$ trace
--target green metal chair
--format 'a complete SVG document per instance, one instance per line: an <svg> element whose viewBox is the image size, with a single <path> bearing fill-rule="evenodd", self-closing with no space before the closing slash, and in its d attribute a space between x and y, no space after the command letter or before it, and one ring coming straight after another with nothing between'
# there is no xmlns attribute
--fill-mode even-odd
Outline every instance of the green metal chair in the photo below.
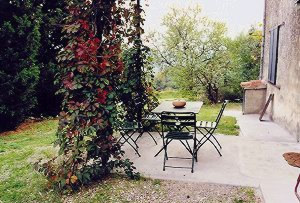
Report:
<svg viewBox="0 0 300 203"><path fill-rule="evenodd" d="M145 131L148 135L149 134L156 144L157 144L157 143L153 136L151 132L153 130L159 134L161 138L162 136L160 130L157 126L157 125L161 123L161 119L157 114L151 113L147 115L143 118L144 133Z"/></svg>
<svg viewBox="0 0 300 203"><path fill-rule="evenodd" d="M188 113L190 112L184 113L166 112L162 112L161 117L162 134L163 142L164 155L163 170L164 172L166 167L173 168L186 168L191 169L192 174L194 171L194 161L197 161L196 156L196 117L195 113ZM167 150L170 143L175 140L178 140L187 150L192 156L191 158L179 157L174 157L168 156ZM192 167L182 167L166 165L167 160L171 158L178 159L192 159ZM190 145L189 140L193 141L192 142L192 148Z"/></svg>
<svg viewBox="0 0 300 203"><path fill-rule="evenodd" d="M200 140L197 140L198 142L196 151L198 152L199 149L208 141L212 144L217 151L220 156L222 156L221 152L219 151L223 148L222 147L214 135L214 133L218 126L224 111L228 102L226 99L223 103L219 113L215 121L214 122L206 121L197 121L196 126L197 131L203 136ZM218 148L217 146L218 144Z"/></svg>

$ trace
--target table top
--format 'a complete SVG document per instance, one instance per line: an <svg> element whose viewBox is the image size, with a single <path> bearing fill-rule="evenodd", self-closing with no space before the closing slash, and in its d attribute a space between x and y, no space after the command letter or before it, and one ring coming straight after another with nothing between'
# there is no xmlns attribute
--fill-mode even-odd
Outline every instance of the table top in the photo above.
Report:
<svg viewBox="0 0 300 203"><path fill-rule="evenodd" d="M200 110L203 104L203 102L193 102L189 101L187 102L185 107L181 108L174 108L174 106L172 104L173 101L163 101L162 103L153 110L152 109L152 113L160 114L161 113L164 111L171 112L191 112L196 114L199 113Z"/></svg>
<svg viewBox="0 0 300 203"><path fill-rule="evenodd" d="M296 167L300 168L300 153L292 152L287 152L289 153L284 153L283 156L288 163L290 165L294 167Z"/></svg>

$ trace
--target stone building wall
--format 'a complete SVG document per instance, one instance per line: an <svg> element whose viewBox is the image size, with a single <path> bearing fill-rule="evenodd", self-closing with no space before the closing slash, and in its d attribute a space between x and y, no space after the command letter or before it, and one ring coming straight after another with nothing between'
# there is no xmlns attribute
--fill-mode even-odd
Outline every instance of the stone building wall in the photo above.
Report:
<svg viewBox="0 0 300 203"><path fill-rule="evenodd" d="M265 0L265 34L263 56L263 61L261 71L261 79L268 81L268 76L270 44L270 30L281 24L279 34L278 55L277 78L276 87L270 83L267 83L267 96L274 92L274 101L267 111L273 120L287 129L295 136L300 137L300 3L296 4L296 0Z"/></svg>

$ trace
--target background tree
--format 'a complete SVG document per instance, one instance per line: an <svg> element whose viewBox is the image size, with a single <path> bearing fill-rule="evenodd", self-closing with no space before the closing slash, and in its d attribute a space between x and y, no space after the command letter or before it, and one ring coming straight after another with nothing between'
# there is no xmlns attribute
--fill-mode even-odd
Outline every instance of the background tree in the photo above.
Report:
<svg viewBox="0 0 300 203"><path fill-rule="evenodd" d="M29 115L31 115L33 109L36 107L37 103L36 89L39 79L40 72L38 60L38 56L41 45L40 44L41 35L39 31L41 24L41 6L34 7L30 1L1 1L0 4L1 15L0 20L0 45L1 43L0 55L0 131L13 128L25 119Z"/></svg>
<svg viewBox="0 0 300 203"><path fill-rule="evenodd" d="M230 56L231 64L232 68L230 72L227 74L228 82L230 81L229 85L228 85L223 89L226 99L238 99L242 98L242 90L240 87L240 83L246 81L253 80L257 80L259 76L260 65L261 55L261 51L262 33L261 26L252 26L247 33L242 33L238 36L233 39L228 39L227 45Z"/></svg>
<svg viewBox="0 0 300 203"><path fill-rule="evenodd" d="M156 39L151 42L154 49L156 65L162 69L168 69L169 75L176 83L178 88L185 91L192 92L199 95L203 92L211 102L216 103L220 98L220 88L224 86L225 74L229 67L229 62L226 44L226 28L225 24L207 19L201 15L201 8L198 6L192 8L182 9L173 8L165 17L163 20L163 24L167 29L165 35L159 35Z"/></svg>
<svg viewBox="0 0 300 203"><path fill-rule="evenodd" d="M40 74L39 82L36 88L38 104L35 110L35 114L38 116L42 114L42 115L47 116L57 116L61 109L62 99L63 99L62 95L57 95L56 93L59 88L59 84L54 84L55 76L59 70L59 66L56 58L60 50L66 45L66 41L63 37L62 30L62 21L66 16L66 12L65 8L66 4L65 1L55 1L39 0L35 0L35 6L40 5L42 14L41 18L41 22L39 31L41 36L40 41L41 47L38 54L37 58L39 66Z"/></svg>
<svg viewBox="0 0 300 203"><path fill-rule="evenodd" d="M58 64L56 60L56 56L65 43L61 33L62 27L61 22L65 15L64 9L65 5L64 1L29 0L21 1L11 0L13 1L0 0L0 40L2 44L0 52L0 87L8 91L0 92L0 121L1 119L0 131L14 128L27 117L44 115L49 116L56 116L60 110L62 101L62 97L55 94L58 90L58 86L54 84L54 76L58 70Z"/></svg>

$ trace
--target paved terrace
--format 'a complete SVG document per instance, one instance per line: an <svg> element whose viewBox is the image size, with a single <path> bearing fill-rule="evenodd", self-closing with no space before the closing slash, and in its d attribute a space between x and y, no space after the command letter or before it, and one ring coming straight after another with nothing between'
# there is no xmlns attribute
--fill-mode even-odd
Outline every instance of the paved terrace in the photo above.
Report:
<svg viewBox="0 0 300 203"><path fill-rule="evenodd" d="M258 122L258 115L242 115L240 111L225 111L225 115L230 115L236 117L241 130L241 136L232 136L216 135L223 148L222 151L223 156L220 157L211 144L207 142L198 153L198 162L196 162L193 175L188 169L178 169L166 168L166 172L162 170L163 162L163 153L154 159L155 153L159 150L162 145L162 141L157 134L156 138L159 144L155 145L151 138L146 134L138 141L141 157L137 156L132 149L125 145L126 156L132 160L143 176L157 179L178 180L182 181L203 182L244 186L249 186L259 188L266 203L293 203L298 201L293 192L294 186L299 173L299 170L288 165L282 157L283 153L291 151L300 151L300 145L296 142L296 138L292 137L288 132L276 124L270 121ZM169 145L168 152L169 156L183 156L190 157L185 148L178 142L174 141ZM168 163L172 165L190 166L192 161L186 160L170 159Z"/></svg>

